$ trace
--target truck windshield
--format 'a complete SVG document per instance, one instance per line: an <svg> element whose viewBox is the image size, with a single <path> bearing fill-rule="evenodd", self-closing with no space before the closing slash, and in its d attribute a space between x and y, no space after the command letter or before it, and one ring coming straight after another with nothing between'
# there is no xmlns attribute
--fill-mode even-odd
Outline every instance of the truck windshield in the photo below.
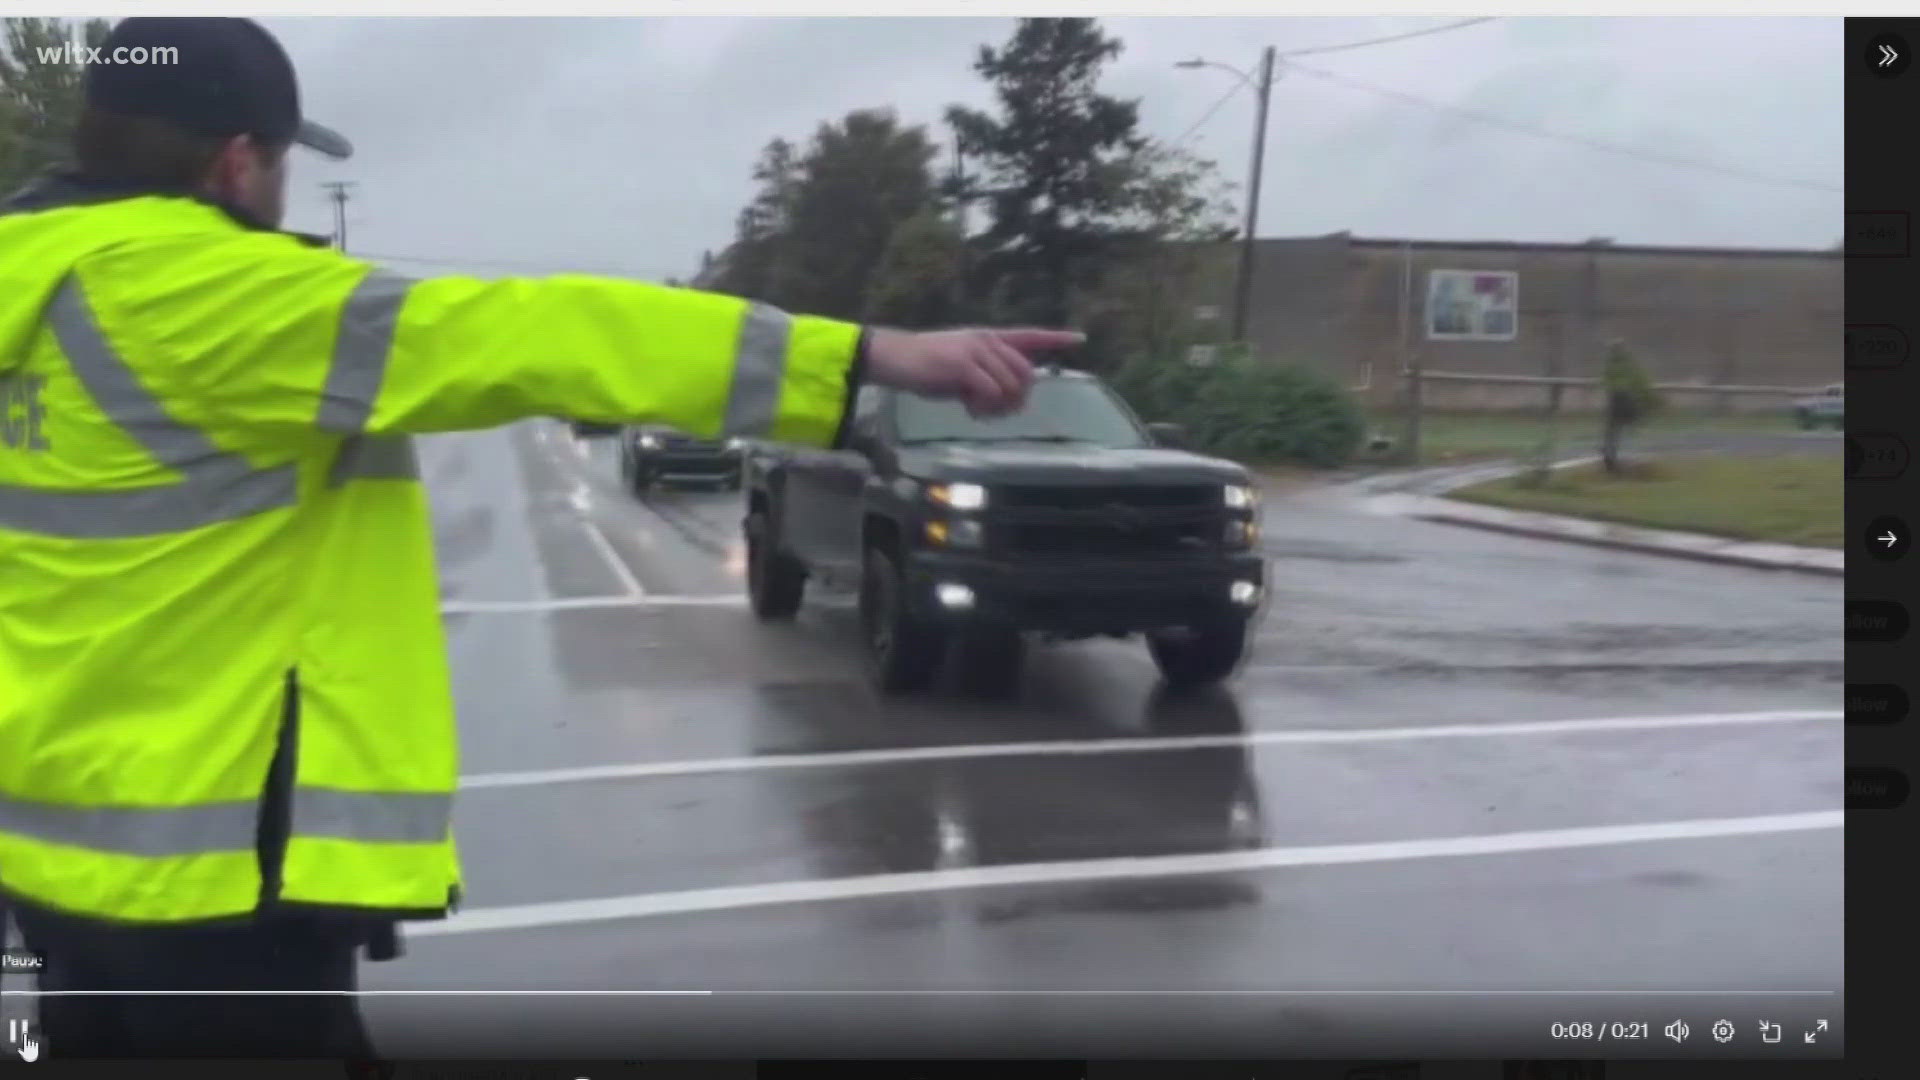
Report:
<svg viewBox="0 0 1920 1080"><path fill-rule="evenodd" d="M1136 448L1151 445L1145 434L1101 384L1088 380L1043 377L1035 384L1025 407L1017 413L990 419L974 418L958 403L901 395L896 416L900 441L907 444L933 442L1033 442L1082 443L1114 448Z"/></svg>

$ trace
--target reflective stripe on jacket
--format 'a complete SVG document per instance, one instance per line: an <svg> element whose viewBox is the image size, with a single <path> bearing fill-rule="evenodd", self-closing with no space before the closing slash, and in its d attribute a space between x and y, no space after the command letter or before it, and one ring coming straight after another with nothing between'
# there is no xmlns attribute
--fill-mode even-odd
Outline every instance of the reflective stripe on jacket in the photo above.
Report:
<svg viewBox="0 0 1920 1080"><path fill-rule="evenodd" d="M825 446L843 421L860 330L850 324L788 315L734 298L625 281L565 276L536 280L406 279L184 197L132 196L0 215L0 889L55 909L125 921L180 922L246 913L277 888L257 857L262 799L283 715L297 717L279 901L425 916L443 914L460 881L448 818L458 775L454 721L427 504L409 435L489 427L534 416L671 424L703 437L738 435Z"/></svg>

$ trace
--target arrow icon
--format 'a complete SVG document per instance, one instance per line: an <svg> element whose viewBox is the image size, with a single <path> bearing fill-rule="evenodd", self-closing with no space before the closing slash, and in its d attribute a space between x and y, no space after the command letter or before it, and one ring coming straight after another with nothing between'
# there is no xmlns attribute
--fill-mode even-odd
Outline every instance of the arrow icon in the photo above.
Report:
<svg viewBox="0 0 1920 1080"><path fill-rule="evenodd" d="M1804 1034L1803 1040L1806 1044L1813 1044L1816 1040L1816 1033L1813 1031L1809 1031Z"/></svg>
<svg viewBox="0 0 1920 1080"><path fill-rule="evenodd" d="M1885 33L1876 35L1867 42L1861 56L1863 63L1879 78L1892 78L1902 75L1910 65L1912 59L1908 42L1898 34Z"/></svg>
<svg viewBox="0 0 1920 1080"><path fill-rule="evenodd" d="M1824 1032L1828 1030L1828 1020L1822 1019L1817 1021L1817 1025L1816 1030L1819 1032Z"/></svg>
<svg viewBox="0 0 1920 1080"><path fill-rule="evenodd" d="M1890 548L1898 543L1898 536L1890 530L1881 536L1876 538L1885 544Z"/></svg>

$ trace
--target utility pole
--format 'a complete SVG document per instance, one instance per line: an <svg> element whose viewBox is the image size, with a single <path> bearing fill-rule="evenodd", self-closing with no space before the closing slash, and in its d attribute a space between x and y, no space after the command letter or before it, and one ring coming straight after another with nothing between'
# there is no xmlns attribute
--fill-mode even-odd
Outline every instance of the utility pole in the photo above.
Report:
<svg viewBox="0 0 1920 1080"><path fill-rule="evenodd" d="M1232 321L1232 337L1235 342L1246 342L1250 315L1259 206L1270 95L1276 73L1277 51L1272 45L1264 49L1256 75L1250 76L1233 66L1197 58L1176 62L1175 67L1191 69L1211 67L1230 72L1255 94L1257 101L1254 135L1239 264L1235 285L1235 300Z"/></svg>
<svg viewBox="0 0 1920 1080"><path fill-rule="evenodd" d="M1275 76L1276 50L1270 45L1264 49L1258 76L1253 87L1257 96L1257 106L1252 157L1234 312L1233 330L1235 342L1246 343L1254 275L1257 226L1270 95Z"/></svg>
<svg viewBox="0 0 1920 1080"><path fill-rule="evenodd" d="M1403 446L1400 451L1405 457L1408 464L1417 465L1420 460L1422 389L1420 362L1420 347L1413 343L1413 271L1410 240L1403 239L1401 257L1400 348L1401 373L1405 381Z"/></svg>
<svg viewBox="0 0 1920 1080"><path fill-rule="evenodd" d="M320 186L328 191L335 208L335 230L334 235L335 247L342 251L346 250L347 225L346 220L346 207L350 190L356 186L354 182L348 181L324 181Z"/></svg>
<svg viewBox="0 0 1920 1080"><path fill-rule="evenodd" d="M954 315L963 321L968 313L968 276L969 272L968 243L970 221L969 206L972 194L968 191L964 163L964 149L959 130L954 126L954 161L952 179L955 203L955 217L959 243L956 260L953 288Z"/></svg>

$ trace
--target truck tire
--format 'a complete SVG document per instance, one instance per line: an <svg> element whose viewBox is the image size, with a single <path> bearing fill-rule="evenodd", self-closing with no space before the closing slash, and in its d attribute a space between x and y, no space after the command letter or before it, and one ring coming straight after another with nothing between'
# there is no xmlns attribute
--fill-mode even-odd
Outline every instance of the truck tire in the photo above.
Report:
<svg viewBox="0 0 1920 1080"><path fill-rule="evenodd" d="M779 550L767 512L756 508L749 516L746 524L748 585L750 601L755 614L764 621L783 621L793 619L802 603L806 578L805 569L794 558Z"/></svg>
<svg viewBox="0 0 1920 1080"><path fill-rule="evenodd" d="M933 683L944 655L945 636L938 627L916 620L908 610L899 569L890 554L878 545L867 548L862 575L859 607L869 676L880 690L889 694L924 690Z"/></svg>
<svg viewBox="0 0 1920 1080"><path fill-rule="evenodd" d="M990 698L1011 697L1019 688L1026 652L1026 641L1020 632L1010 628L985 627L964 632L957 645L960 676L963 684L971 693Z"/></svg>
<svg viewBox="0 0 1920 1080"><path fill-rule="evenodd" d="M1177 632L1155 632L1148 635L1148 648L1167 685L1176 690L1215 684L1229 678L1247 653L1248 623L1245 619L1221 619Z"/></svg>

